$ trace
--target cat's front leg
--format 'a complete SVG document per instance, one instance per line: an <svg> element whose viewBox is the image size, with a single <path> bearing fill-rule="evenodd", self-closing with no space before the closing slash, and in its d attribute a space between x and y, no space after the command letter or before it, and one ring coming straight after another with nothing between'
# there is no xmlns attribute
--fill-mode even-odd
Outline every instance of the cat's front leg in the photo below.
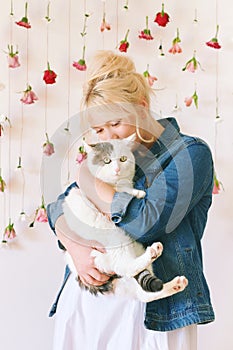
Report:
<svg viewBox="0 0 233 350"><path fill-rule="evenodd" d="M79 189L72 189L66 198L66 202L68 207L78 219L82 222L91 226L95 226L94 225L97 219L98 213L99 213L97 209L86 197L82 195Z"/></svg>

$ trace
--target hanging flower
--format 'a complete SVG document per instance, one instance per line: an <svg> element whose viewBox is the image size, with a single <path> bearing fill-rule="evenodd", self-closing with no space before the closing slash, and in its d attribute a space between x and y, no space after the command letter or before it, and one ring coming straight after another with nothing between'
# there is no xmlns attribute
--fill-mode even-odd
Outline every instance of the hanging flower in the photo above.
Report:
<svg viewBox="0 0 233 350"><path fill-rule="evenodd" d="M1 114L0 117L0 138L3 134L4 130L4 128L7 122L11 127L10 119L3 114Z"/></svg>
<svg viewBox="0 0 233 350"><path fill-rule="evenodd" d="M159 51L159 57L161 58L165 56L163 49L162 41L161 41L158 49Z"/></svg>
<svg viewBox="0 0 233 350"><path fill-rule="evenodd" d="M28 3L26 1L25 6L25 14L20 21L16 22L15 23L20 26L25 27L27 29L31 28L31 26L28 19L27 14Z"/></svg>
<svg viewBox="0 0 233 350"><path fill-rule="evenodd" d="M7 52L8 56L7 55L8 63L8 67L11 68L16 68L20 66L18 54L18 50L17 48L15 52L12 45L8 45L8 54Z"/></svg>
<svg viewBox="0 0 233 350"><path fill-rule="evenodd" d="M73 63L73 67L77 69L78 70L82 71L86 71L87 68L85 60L85 44L83 47L82 58L77 61L74 61Z"/></svg>
<svg viewBox="0 0 233 350"><path fill-rule="evenodd" d="M127 50L129 46L128 38L129 30L129 28L127 31L124 39L120 41L119 51L122 52L127 52Z"/></svg>
<svg viewBox="0 0 233 350"><path fill-rule="evenodd" d="M47 156L48 156L52 155L55 151L54 152L54 147L53 142L52 144L49 140L48 134L46 132L46 141L43 145L43 153Z"/></svg>
<svg viewBox="0 0 233 350"><path fill-rule="evenodd" d="M32 89L33 88L29 85L28 85L26 90L24 91L23 92L23 97L19 100L23 103L26 104L30 105L28 104L33 104L37 99L38 101L38 98Z"/></svg>
<svg viewBox="0 0 233 350"><path fill-rule="evenodd" d="M216 172L214 172L214 180L213 189L212 193L215 194L219 194L221 190L222 187L223 189L223 187L222 183L218 180Z"/></svg>
<svg viewBox="0 0 233 350"><path fill-rule="evenodd" d="M14 228L14 224L10 222L12 221L9 218L9 223L7 227L5 228L3 236L2 243L9 243L7 242L14 240L12 239L16 238L16 233Z"/></svg>
<svg viewBox="0 0 233 350"><path fill-rule="evenodd" d="M34 218L32 222L30 223L29 227L34 227L35 221L42 223L43 222L48 222L47 212L46 209L43 195L42 197L42 201L41 206L36 209Z"/></svg>
<svg viewBox="0 0 233 350"><path fill-rule="evenodd" d="M210 41L206 42L206 45L212 48L216 49L220 49L221 47L222 46L218 43L217 34L218 36L219 26L218 24L217 27L215 37L213 37Z"/></svg>
<svg viewBox="0 0 233 350"><path fill-rule="evenodd" d="M144 77L147 78L149 84L151 87L154 83L154 81L158 80L155 76L151 76L149 72L149 65L147 65L147 67L146 71L143 72Z"/></svg>
<svg viewBox="0 0 233 350"><path fill-rule="evenodd" d="M2 177L1 174L1 168L0 170L0 192L4 192L6 187L6 183Z"/></svg>
<svg viewBox="0 0 233 350"><path fill-rule="evenodd" d="M188 97L186 97L184 101L187 107L191 106L191 105L193 101L196 107L197 109L198 107L198 96L196 92L196 89L194 93L192 96Z"/></svg>
<svg viewBox="0 0 233 350"><path fill-rule="evenodd" d="M87 153L84 148L84 146L80 146L79 149L79 150L78 154L76 158L76 161L78 164L83 163L81 162L87 158Z"/></svg>
<svg viewBox="0 0 233 350"><path fill-rule="evenodd" d="M130 2L127 0L125 1L125 5L122 7L126 10L130 9L129 8L128 3Z"/></svg>
<svg viewBox="0 0 233 350"><path fill-rule="evenodd" d="M50 69L50 65L48 61L47 66L48 69L44 71L44 74L43 79L46 84L52 84L56 83L57 74L52 70Z"/></svg>
<svg viewBox="0 0 233 350"><path fill-rule="evenodd" d="M179 35L179 30L177 27L177 36L173 39L172 43L172 47L169 49L169 53L175 54L178 53L182 53L182 49L179 44L181 41Z"/></svg>
<svg viewBox="0 0 233 350"><path fill-rule="evenodd" d="M200 67L200 63L196 58L196 51L194 51L193 57L189 60L186 62L185 67L182 68L183 71L187 70L188 71L194 73L197 69L199 65Z"/></svg>
<svg viewBox="0 0 233 350"><path fill-rule="evenodd" d="M106 14L104 10L103 15L102 21L101 23L100 30L102 33L105 29L109 31L110 29L111 31L111 26L110 24L106 22ZM105 3L104 4L105 6Z"/></svg>
<svg viewBox="0 0 233 350"><path fill-rule="evenodd" d="M162 2L162 11L156 14L156 16L154 22L155 22L160 26L165 27L169 21L170 16L165 12L164 11L164 5Z"/></svg>
<svg viewBox="0 0 233 350"><path fill-rule="evenodd" d="M154 38L152 37L150 29L148 29L148 16L146 16L146 28L140 32L139 38L142 39L149 40L153 40Z"/></svg>

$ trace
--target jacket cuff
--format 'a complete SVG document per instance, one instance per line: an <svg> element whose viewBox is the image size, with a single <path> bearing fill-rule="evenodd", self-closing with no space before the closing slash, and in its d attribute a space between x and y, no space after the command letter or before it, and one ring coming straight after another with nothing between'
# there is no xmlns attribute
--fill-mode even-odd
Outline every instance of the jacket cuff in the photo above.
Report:
<svg viewBox="0 0 233 350"><path fill-rule="evenodd" d="M120 223L123 219L126 213L127 208L129 204L134 197L134 196L131 195L125 192L115 192L111 206L111 220L116 224Z"/></svg>

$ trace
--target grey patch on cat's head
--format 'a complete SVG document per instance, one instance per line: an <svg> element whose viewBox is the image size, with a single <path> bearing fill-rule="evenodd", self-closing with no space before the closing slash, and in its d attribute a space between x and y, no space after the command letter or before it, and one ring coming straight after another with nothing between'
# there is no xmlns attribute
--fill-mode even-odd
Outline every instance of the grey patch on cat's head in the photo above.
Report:
<svg viewBox="0 0 233 350"><path fill-rule="evenodd" d="M109 142L101 142L91 146L94 152L94 155L92 159L92 163L94 164L98 164L106 157L110 157L113 151L113 145Z"/></svg>

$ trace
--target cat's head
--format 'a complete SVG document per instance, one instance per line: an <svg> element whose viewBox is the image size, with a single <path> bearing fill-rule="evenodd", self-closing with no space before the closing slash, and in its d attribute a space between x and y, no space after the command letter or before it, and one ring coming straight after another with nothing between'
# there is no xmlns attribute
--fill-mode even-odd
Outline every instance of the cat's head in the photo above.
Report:
<svg viewBox="0 0 233 350"><path fill-rule="evenodd" d="M108 141L100 142L90 145L85 145L85 150L88 155L87 159L88 163L88 167L93 175L110 184L114 184L123 179L127 179L131 181L134 175L135 167L135 159L133 154L131 150L132 142L126 139L121 140L112 139Z"/></svg>

